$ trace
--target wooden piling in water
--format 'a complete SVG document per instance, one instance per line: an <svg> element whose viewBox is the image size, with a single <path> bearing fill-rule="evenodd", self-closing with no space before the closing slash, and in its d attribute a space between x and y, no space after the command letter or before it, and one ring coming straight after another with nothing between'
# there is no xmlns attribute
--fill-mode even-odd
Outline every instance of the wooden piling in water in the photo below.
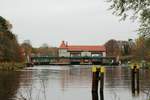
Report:
<svg viewBox="0 0 150 100"><path fill-rule="evenodd" d="M98 95L98 93L96 92L92 92L92 100L99 100Z"/></svg>
<svg viewBox="0 0 150 100"><path fill-rule="evenodd" d="M100 93L103 92L104 88L104 67L97 67L93 66L92 69L92 75L93 73L92 80L92 92L98 92L98 86L100 80Z"/></svg>
<svg viewBox="0 0 150 100"><path fill-rule="evenodd" d="M97 72L97 69L94 65L92 68L92 92L97 92L98 90L98 80L99 72Z"/></svg>
<svg viewBox="0 0 150 100"><path fill-rule="evenodd" d="M135 68L131 69L131 81L132 87L131 85L132 89L132 92L134 95L135 91L135 69L133 69Z"/></svg>
<svg viewBox="0 0 150 100"><path fill-rule="evenodd" d="M139 83L139 69L137 69L136 72L136 77L137 81L136 79L137 84L136 82L137 86L137 92L139 95L139 88L140 90Z"/></svg>
<svg viewBox="0 0 150 100"><path fill-rule="evenodd" d="M100 72L100 92L103 92L104 86L104 67L101 67Z"/></svg>
<svg viewBox="0 0 150 100"><path fill-rule="evenodd" d="M135 94L136 90L139 95L139 88L140 90L139 83L139 69L137 65L134 65L131 70L131 81L132 93Z"/></svg>
<svg viewBox="0 0 150 100"><path fill-rule="evenodd" d="M100 100L104 100L104 95L103 91L100 91Z"/></svg>

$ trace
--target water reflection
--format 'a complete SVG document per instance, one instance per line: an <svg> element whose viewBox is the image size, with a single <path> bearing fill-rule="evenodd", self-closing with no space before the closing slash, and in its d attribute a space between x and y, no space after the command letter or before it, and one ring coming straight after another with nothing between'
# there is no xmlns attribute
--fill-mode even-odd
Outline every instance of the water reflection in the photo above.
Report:
<svg viewBox="0 0 150 100"><path fill-rule="evenodd" d="M12 98L16 98L13 96L17 93L17 89L19 88L19 82L20 80L19 79L20 73L14 72L9 72L5 71L1 72L0 70L0 100L10 100Z"/></svg>
<svg viewBox="0 0 150 100"><path fill-rule="evenodd" d="M150 98L150 70L146 70L146 68L144 71L144 68L141 72L140 79L140 84L141 82L140 86L140 90L146 95L147 100L149 100ZM144 78L143 79L143 77L144 77Z"/></svg>
<svg viewBox="0 0 150 100"><path fill-rule="evenodd" d="M104 87L104 93L100 93L96 94L95 93L91 93L92 79L91 66L38 66L34 67L19 71L15 72L0 72L0 100L8 100L12 99L17 100L20 98L25 98L28 100L84 100L117 100L148 100L148 99L150 95L150 70L146 70L142 69L140 71L140 92L139 96L132 96L131 85L131 71L129 68L125 67L107 67L106 70Z"/></svg>

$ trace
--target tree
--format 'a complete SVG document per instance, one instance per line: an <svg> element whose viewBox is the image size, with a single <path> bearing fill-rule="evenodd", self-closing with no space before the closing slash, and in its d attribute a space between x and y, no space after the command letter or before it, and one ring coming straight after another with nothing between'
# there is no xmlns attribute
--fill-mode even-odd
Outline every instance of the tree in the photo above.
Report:
<svg viewBox="0 0 150 100"><path fill-rule="evenodd" d="M32 50L32 46L30 42L30 40L24 40L24 41L21 45L21 46L24 50L25 55L26 57L30 55L31 55Z"/></svg>
<svg viewBox="0 0 150 100"><path fill-rule="evenodd" d="M32 53L35 55L43 56L47 56L58 57L58 48L56 47L49 47L48 44L44 43L43 45L42 43L42 46L38 48L34 48L32 49Z"/></svg>
<svg viewBox="0 0 150 100"><path fill-rule="evenodd" d="M150 0L106 0L111 3L110 9L113 10L113 14L118 15L116 16L121 16L121 19L125 20L127 16L129 16L133 19L136 20L134 19L138 19L140 21L140 25L138 30L140 34L142 34L146 36L147 37L149 37L150 35Z"/></svg>
<svg viewBox="0 0 150 100"><path fill-rule="evenodd" d="M132 50L133 46L131 45L134 45L129 43L131 42L127 41L117 41L119 45L120 48L119 48L121 52L120 55L123 56L127 56L131 55Z"/></svg>
<svg viewBox="0 0 150 100"><path fill-rule="evenodd" d="M147 52L147 56L149 56L149 58L150 58L150 38L145 39L145 47ZM150 60L150 59L149 60Z"/></svg>
<svg viewBox="0 0 150 100"><path fill-rule="evenodd" d="M23 48L25 59L25 61L30 62L30 57L32 53L33 48L30 42L30 40L24 40L24 41L21 45L22 49Z"/></svg>
<svg viewBox="0 0 150 100"><path fill-rule="evenodd" d="M20 51L20 47L17 40L16 36L11 32L12 25L6 20L2 17L0 15L0 61L16 61L14 62L18 61L16 62L20 61L20 57L19 53Z"/></svg>
<svg viewBox="0 0 150 100"><path fill-rule="evenodd" d="M126 41L120 41L119 39L119 41L112 39L110 40L109 41L105 43L106 51L106 55L109 56L117 57L119 59L123 59L121 60L125 59L123 60L127 59L130 59L132 56L133 48L135 48L135 44L132 40Z"/></svg>
<svg viewBox="0 0 150 100"><path fill-rule="evenodd" d="M113 39L109 40L109 41L105 43L106 51L106 55L108 56L112 56L116 57L121 54L120 53L119 47L117 41Z"/></svg>
<svg viewBox="0 0 150 100"><path fill-rule="evenodd" d="M49 48L48 44L47 43L43 43L41 47L42 48Z"/></svg>

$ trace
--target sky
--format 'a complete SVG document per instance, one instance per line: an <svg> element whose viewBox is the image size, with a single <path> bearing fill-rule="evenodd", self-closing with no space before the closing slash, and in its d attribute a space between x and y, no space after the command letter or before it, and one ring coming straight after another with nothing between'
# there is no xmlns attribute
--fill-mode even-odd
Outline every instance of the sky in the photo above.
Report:
<svg viewBox="0 0 150 100"><path fill-rule="evenodd" d="M112 15L112 11L108 10L110 4L104 1L107 1L105 0L0 0L0 16L2 16L10 22L13 26L12 31L17 35L19 43L21 43L25 40L30 40L32 45L35 47L40 47L43 43L47 43L49 46L53 46L58 47L62 40L68 41L68 44L94 45L101 45L111 39L122 40L127 40L131 37L133 39L137 37L136 30L138 26L138 23L136 22L133 23L132 21L128 19L125 21L119 21L119 17Z"/></svg>

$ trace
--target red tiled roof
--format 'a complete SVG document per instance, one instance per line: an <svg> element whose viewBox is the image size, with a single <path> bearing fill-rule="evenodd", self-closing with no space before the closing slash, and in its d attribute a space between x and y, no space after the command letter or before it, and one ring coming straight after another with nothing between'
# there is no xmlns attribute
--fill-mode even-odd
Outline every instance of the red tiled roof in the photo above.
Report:
<svg viewBox="0 0 150 100"><path fill-rule="evenodd" d="M87 46L83 45L77 46L73 45L75 46L69 46L66 48L70 51L105 51L105 47L103 46L97 46L91 45L93 46Z"/></svg>
<svg viewBox="0 0 150 100"><path fill-rule="evenodd" d="M95 45L68 45L67 43L67 46L64 42L63 40L59 48L64 48L68 50L69 51L106 51L106 50L105 46Z"/></svg>

